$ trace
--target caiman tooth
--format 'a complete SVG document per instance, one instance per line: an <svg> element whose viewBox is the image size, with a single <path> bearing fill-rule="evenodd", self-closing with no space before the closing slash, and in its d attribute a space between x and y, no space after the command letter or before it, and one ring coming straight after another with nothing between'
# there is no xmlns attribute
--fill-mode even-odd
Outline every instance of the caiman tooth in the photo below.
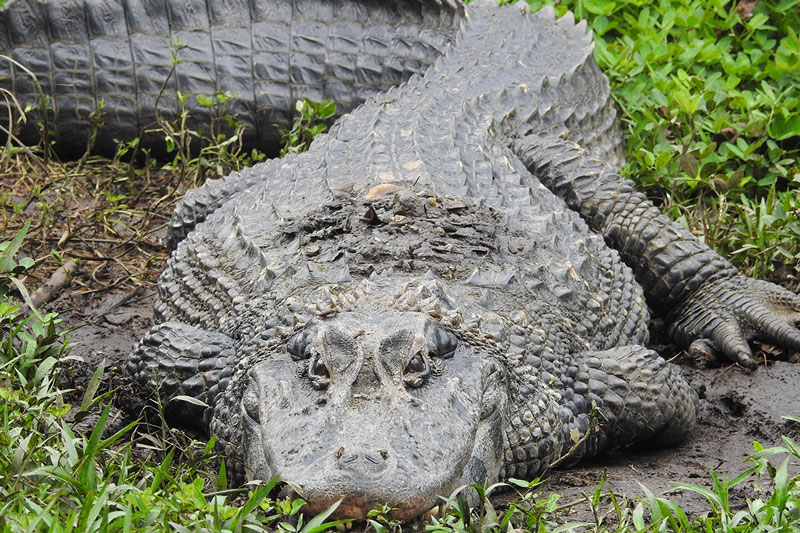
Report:
<svg viewBox="0 0 800 533"><path fill-rule="evenodd" d="M436 505L421 515L422 522L430 522L433 518L437 518L441 516L441 505Z"/></svg>

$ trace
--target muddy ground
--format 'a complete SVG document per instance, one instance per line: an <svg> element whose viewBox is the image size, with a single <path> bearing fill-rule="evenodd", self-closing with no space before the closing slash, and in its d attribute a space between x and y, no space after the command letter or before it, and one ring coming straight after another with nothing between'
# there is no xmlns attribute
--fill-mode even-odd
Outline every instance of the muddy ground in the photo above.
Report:
<svg viewBox="0 0 800 533"><path fill-rule="evenodd" d="M592 520L585 495L591 495L603 476L607 477L607 485L616 495L625 494L630 500L643 495L639 482L657 494L663 493L681 505L688 513L699 514L708 510L705 500L694 492L670 491L679 482L710 486L710 468L733 477L747 467L743 462L753 451L753 440L767 447L781 444L780 437L783 433L798 439L800 432L798 425L781 418L781 414L800 414L800 365L782 361L771 362L752 372L714 362L698 361L679 353L676 360L701 398L698 426L687 441L678 446L664 449L640 448L613 451L573 468L553 472L542 490L562 494L560 520ZM67 290L48 307L60 312L67 326L81 326L72 333L72 354L80 356L84 363L73 363L63 378L80 391L85 386L99 362L105 360L109 376L124 362L140 337L151 324L150 306L154 295L153 287L87 295ZM745 489L733 493L742 497L750 494ZM670 353L670 346L659 346L661 350Z"/></svg>

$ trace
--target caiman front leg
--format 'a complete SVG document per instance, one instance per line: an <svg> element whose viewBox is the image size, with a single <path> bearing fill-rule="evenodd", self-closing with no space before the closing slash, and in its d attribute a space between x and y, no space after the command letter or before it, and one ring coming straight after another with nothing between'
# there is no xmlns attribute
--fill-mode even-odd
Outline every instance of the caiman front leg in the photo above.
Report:
<svg viewBox="0 0 800 533"><path fill-rule="evenodd" d="M755 365L748 341L756 338L800 352L800 297L778 286L744 276L730 263L698 240L686 229L661 214L635 187L632 182L621 177L618 170L588 155L580 146L559 138L529 136L513 141L512 148L532 174L582 216L592 229L601 233L609 244L618 251L644 289L651 307L671 320L670 334L675 341L686 348L691 344L707 346L746 366Z"/></svg>
<svg viewBox="0 0 800 533"><path fill-rule="evenodd" d="M541 474L553 466L569 466L611 448L646 442L668 445L683 441L695 425L697 398L695 392L678 371L655 352L638 345L616 347L608 350L571 354L566 357L575 373L563 372L561 380L550 384L533 381L527 388L537 393L511 393L512 410L506 426L504 477L530 478Z"/></svg>
<svg viewBox="0 0 800 533"><path fill-rule="evenodd" d="M234 340L218 332L204 330L181 322L166 322L153 326L142 339L138 347L125 366L126 373L141 384L160 391L161 399L166 402L179 395L188 396L212 407L218 391L225 388L236 362ZM174 420L182 425L208 427L207 409L190 402L177 401L169 403L167 411Z"/></svg>

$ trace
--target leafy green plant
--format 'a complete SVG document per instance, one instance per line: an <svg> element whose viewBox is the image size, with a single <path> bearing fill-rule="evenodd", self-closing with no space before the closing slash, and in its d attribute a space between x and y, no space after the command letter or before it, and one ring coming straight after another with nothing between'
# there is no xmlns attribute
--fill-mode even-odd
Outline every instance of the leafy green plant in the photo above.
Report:
<svg viewBox="0 0 800 533"><path fill-rule="evenodd" d="M746 460L754 465L730 480L724 475L720 476L711 469L711 487L687 483L678 484L675 489L694 492L703 496L708 502L710 510L700 516L689 517L683 509L669 499L657 497L645 487L641 487L646 496L636 507L632 514L631 523L636 530L701 531L794 531L800 528L800 476L789 476L789 463L800 458L800 449L795 441L789 437L783 436L786 447L775 447L766 449L757 442L753 443L756 452ZM751 483L750 489L757 496L737 499L733 498L733 488L744 486L746 481ZM784 454L788 456L776 467L768 458ZM644 512L649 511L649 523ZM765 481L770 487L764 488ZM796 417L786 417L798 421Z"/></svg>
<svg viewBox="0 0 800 533"><path fill-rule="evenodd" d="M800 245L796 224L800 209L800 120L797 113L800 100L800 13L794 0L743 3L719 0L636 2L585 0L566 0L555 5L558 16L570 9L578 19L586 19L594 34L596 59L611 81L612 95L622 109L621 118L626 130L628 162L624 172L641 184L666 213L687 226L748 273L767 276L778 264L786 264L797 272L800 267ZM759 221L760 228L752 228L753 208L762 205L766 216ZM539 9L545 2L530 0L531 9Z"/></svg>
<svg viewBox="0 0 800 533"><path fill-rule="evenodd" d="M13 371L16 379L20 380L24 386L30 383L36 384L44 380L49 371L60 359L66 347L66 342L56 327L59 320L55 314L42 315L31 305L27 290L16 276L33 267L35 263L30 257L16 258L28 228L27 223L11 240L0 243L0 334L2 334L2 346L0 346L0 375L9 375ZM20 308L9 296L13 287L29 306L27 317Z"/></svg>
<svg viewBox="0 0 800 533"><path fill-rule="evenodd" d="M197 105L208 111L210 119L207 131L189 128L190 109L189 104L190 95L176 90L178 109L177 115L171 119L164 117L159 108L159 103L165 92L178 64L183 60L180 56L180 51L186 47L175 38L170 46L172 66L163 82L154 104L154 113L157 123L154 128L146 129L142 134L163 134L167 153L172 159L161 168L168 170L176 170L179 174L181 184L197 186L210 177L220 177L264 159L266 155L254 148L248 153L243 152L242 140L246 127L239 123L239 118L226 112L226 105L235 95L229 91L217 91L212 95L196 94ZM127 152L130 148L124 145L120 148ZM134 151L139 147L137 141Z"/></svg>
<svg viewBox="0 0 800 533"><path fill-rule="evenodd" d="M87 140L86 150L79 160L76 166L76 172L80 172L83 166L91 155L94 148L99 131L103 128L104 124L103 116L105 108L105 104L103 99L101 99L96 102L96 109L90 113L89 119L92 126L91 132Z"/></svg>
<svg viewBox="0 0 800 533"><path fill-rule="evenodd" d="M383 505L378 505L367 513L367 523L374 529L376 533L394 533L402 530L401 523L392 517L391 513L400 507L393 507L385 504Z"/></svg>
<svg viewBox="0 0 800 533"><path fill-rule="evenodd" d="M316 102L305 98L297 101L295 108L299 114L291 129L282 128L282 147L279 155L283 157L289 153L298 153L306 151L315 137L327 130L327 124L321 122L335 115L336 107L332 99L321 102Z"/></svg>
<svg viewBox="0 0 800 533"><path fill-rule="evenodd" d="M431 525L427 526L426 531L468 531L472 532L520 530L537 532L554 531L564 531L588 525L584 523L570 523L559 525L555 520L560 495L552 493L545 496L538 490L543 480L539 478L530 481L511 479L506 483L497 483L485 488L478 484L467 485L457 488L441 507L440 516L432 519ZM517 490L518 498L510 503L505 513L500 516L491 501L490 496L497 491L510 488Z"/></svg>
<svg viewBox="0 0 800 533"><path fill-rule="evenodd" d="M800 476L789 477L789 461L800 459L800 448L794 440L787 436L782 436L786 447L774 447L766 449L758 442L754 443L755 453L747 459L753 466L737 476L730 483L724 475L721 480L715 471L711 472L713 485L712 489L692 484L679 484L678 488L699 493L707 499L711 507L709 515L704 521L706 527L712 526L727 530L737 527L743 527L761 530L775 530L792 531L800 527ZM734 512L731 507L730 489L756 476L754 485L757 493L765 492L762 485L766 479L772 490L766 497L747 498L746 507ZM776 468L768 459L779 455L787 455ZM786 417L797 421L798 417Z"/></svg>
<svg viewBox="0 0 800 533"><path fill-rule="evenodd" d="M792 437L782 436L784 446L765 448L756 441L754 445L755 453L746 460L751 466L731 479L710 470L710 486L683 482L668 492L689 491L703 496L708 501L708 511L692 516L671 499L657 495L641 484L642 495L638 502L619 497L606 487L605 476L590 494L584 494L583 500L594 518L594 522L563 522L562 510L580 505L581 500L561 505L559 494L544 494L540 491L543 480L537 479L529 482L515 479L485 489L479 485L461 486L445 502L441 516L434 518L425 530L444 532L524 531L545 532L580 531L672 531L681 532L726 531L748 532L763 531L797 531L800 527L800 477L789 465L797 466L800 455L800 446ZM509 504L505 514L499 515L487 497L498 488L510 488L517 490L517 498ZM385 531L383 523L370 523L377 532ZM785 456L776 466L770 459ZM786 416L790 420L800 424L800 417ZM376 511L375 516L383 514Z"/></svg>

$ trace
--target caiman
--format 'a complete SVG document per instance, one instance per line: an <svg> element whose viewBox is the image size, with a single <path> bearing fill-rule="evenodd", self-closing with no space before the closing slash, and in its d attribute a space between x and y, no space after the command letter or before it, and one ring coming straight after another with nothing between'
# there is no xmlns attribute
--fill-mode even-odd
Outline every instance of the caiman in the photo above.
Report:
<svg viewBox="0 0 800 533"><path fill-rule="evenodd" d="M208 94L228 90L237 94L230 107L249 128L249 142L271 147L276 138L274 124L287 124L296 98L333 98L345 114L304 153L267 161L188 192L168 227L172 255L159 282L154 325L124 368L133 378L171 395L190 395L208 406L197 414L187 408L185 416L208 425L235 480L267 480L279 474L315 513L343 498L337 516L362 517L377 504L397 505L396 518L416 517L460 485L539 476L554 464L569 464L609 448L650 441L663 446L684 439L695 423L697 396L678 371L647 347L650 312L663 316L677 345L713 349L746 366L753 364L748 341L756 337L800 352L800 299L788 290L746 277L681 226L662 216L617 170L625 157L608 83L593 59L591 34L569 14L557 20L551 7L532 14L486 2L419 1L201 0L13 1L0 11L0 50L31 70L52 103L47 122L65 149L85 146L99 98L105 102L103 139L134 137L159 113L176 113L175 92ZM18 65L0 61L0 84L26 102L37 99L38 88ZM173 41L186 47L170 52Z"/></svg>

